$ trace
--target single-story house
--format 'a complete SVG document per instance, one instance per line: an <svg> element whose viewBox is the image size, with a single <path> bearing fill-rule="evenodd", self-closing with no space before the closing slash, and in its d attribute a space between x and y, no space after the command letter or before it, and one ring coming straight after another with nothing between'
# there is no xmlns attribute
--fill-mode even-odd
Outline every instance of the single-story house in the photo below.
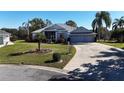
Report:
<svg viewBox="0 0 124 93"><path fill-rule="evenodd" d="M73 43L88 42L95 42L96 33L93 32L83 27L72 27L65 24L53 24L51 25L38 30L32 32L32 37L34 40L37 33L43 33L46 37L46 38L51 40L53 41L57 41L61 39L61 37L64 37L65 40L68 40L69 37L70 42Z"/></svg>
<svg viewBox="0 0 124 93"><path fill-rule="evenodd" d="M10 43L10 38L11 34L3 30L0 30L0 46L4 45L2 46L7 45Z"/></svg>

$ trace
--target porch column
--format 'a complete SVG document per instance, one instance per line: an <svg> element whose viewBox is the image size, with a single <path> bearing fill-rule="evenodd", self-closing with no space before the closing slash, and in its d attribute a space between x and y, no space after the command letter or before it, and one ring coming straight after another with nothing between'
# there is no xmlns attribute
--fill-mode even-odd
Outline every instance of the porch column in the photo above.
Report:
<svg viewBox="0 0 124 93"><path fill-rule="evenodd" d="M57 39L57 32L55 32L55 39L57 42L58 37Z"/></svg>

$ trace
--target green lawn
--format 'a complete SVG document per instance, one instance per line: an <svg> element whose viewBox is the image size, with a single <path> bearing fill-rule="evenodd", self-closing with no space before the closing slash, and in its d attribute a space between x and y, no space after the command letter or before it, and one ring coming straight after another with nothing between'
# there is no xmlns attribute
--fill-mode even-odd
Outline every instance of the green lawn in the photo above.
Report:
<svg viewBox="0 0 124 93"><path fill-rule="evenodd" d="M20 64L22 61L24 64L39 65L50 66L52 67L63 68L74 55L76 51L74 47L73 47L70 55L65 54L67 53L67 47L68 49L67 45L59 44L44 44L42 45L41 43L41 48L49 48L53 50L53 52L56 52L61 53L62 57L62 58L64 62L60 63L46 63L46 61L48 61L52 60L52 53L48 53L43 55L34 53L29 54L25 54L17 56L9 56L9 54L17 52L20 52L29 50L36 49L37 47L37 43L29 43L22 41L16 41L14 45L12 45L0 48L0 63L3 64Z"/></svg>
<svg viewBox="0 0 124 93"><path fill-rule="evenodd" d="M124 49L124 43L117 43L109 41L108 43L108 41L104 42L105 41L101 41L97 43L100 43L112 46L119 48Z"/></svg>

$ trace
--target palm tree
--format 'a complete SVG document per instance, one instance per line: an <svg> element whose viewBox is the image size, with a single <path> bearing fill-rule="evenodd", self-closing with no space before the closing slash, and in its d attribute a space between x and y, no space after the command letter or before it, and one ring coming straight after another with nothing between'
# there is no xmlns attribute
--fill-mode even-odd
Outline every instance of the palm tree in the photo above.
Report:
<svg viewBox="0 0 124 93"><path fill-rule="evenodd" d="M112 29L114 29L123 28L124 26L124 16L123 16L119 19L116 18L112 25Z"/></svg>
<svg viewBox="0 0 124 93"><path fill-rule="evenodd" d="M22 26L23 30L27 31L27 40L30 41L32 39L31 32L37 30L46 26L45 22L40 18L34 18L31 20L26 21L28 22L23 22Z"/></svg>
<svg viewBox="0 0 124 93"><path fill-rule="evenodd" d="M73 20L68 20L68 22L67 20L65 24L73 27L77 27L76 21L75 23Z"/></svg>
<svg viewBox="0 0 124 93"><path fill-rule="evenodd" d="M52 25L52 22L48 19L46 19L45 22L46 26L48 26Z"/></svg>
<svg viewBox="0 0 124 93"><path fill-rule="evenodd" d="M95 18L92 22L92 24L93 32L97 33L98 23L97 22L97 18Z"/></svg>
<svg viewBox="0 0 124 93"><path fill-rule="evenodd" d="M103 11L99 12L97 12L95 16L95 18L92 22L92 27L94 32L98 33L98 31L100 31L101 28L105 28L103 26L104 23L107 30L107 28L110 28L111 24L111 18L109 12ZM100 34L98 34L97 37L98 39L98 36L100 40Z"/></svg>
<svg viewBox="0 0 124 93"><path fill-rule="evenodd" d="M36 37L38 41L38 51L40 51L40 47L41 43L42 40L46 39L45 35L41 33L37 33Z"/></svg>
<svg viewBox="0 0 124 93"><path fill-rule="evenodd" d="M30 40L30 33L29 26L30 24L28 19L28 22L23 22L22 25L23 30L27 31L27 40Z"/></svg>
<svg viewBox="0 0 124 93"><path fill-rule="evenodd" d="M45 22L40 18L34 18L30 21L29 22L31 25L31 29L32 31L37 30L46 26Z"/></svg>

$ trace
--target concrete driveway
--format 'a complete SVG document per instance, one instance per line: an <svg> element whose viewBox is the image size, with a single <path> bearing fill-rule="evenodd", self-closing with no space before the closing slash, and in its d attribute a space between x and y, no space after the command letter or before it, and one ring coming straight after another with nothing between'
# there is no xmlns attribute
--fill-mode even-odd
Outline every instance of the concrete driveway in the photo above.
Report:
<svg viewBox="0 0 124 93"><path fill-rule="evenodd" d="M88 69L83 66L84 64L88 64L90 63L95 65L96 64L101 61L106 61L104 62L109 61L110 63L110 60L123 59L124 54L124 50L110 46L102 44L96 43L84 43L86 44L78 45L74 45L76 49L76 53L74 57L72 59L64 68L64 70L72 71L76 69L80 69L80 71L84 71Z"/></svg>
<svg viewBox="0 0 124 93"><path fill-rule="evenodd" d="M40 66L24 65L0 65L0 81L45 81L50 79L54 76L61 75L66 75L66 72L63 70L55 68Z"/></svg>

